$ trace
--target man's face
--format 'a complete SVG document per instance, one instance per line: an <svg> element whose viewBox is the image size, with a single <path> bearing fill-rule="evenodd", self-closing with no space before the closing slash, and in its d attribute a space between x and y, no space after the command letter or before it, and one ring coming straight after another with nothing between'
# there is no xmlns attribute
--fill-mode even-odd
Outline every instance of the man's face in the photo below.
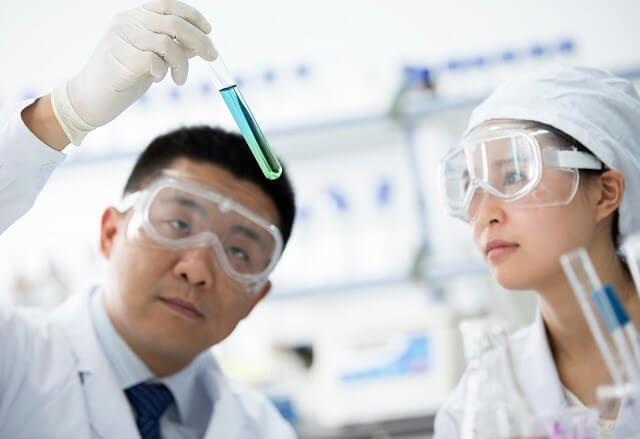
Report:
<svg viewBox="0 0 640 439"><path fill-rule="evenodd" d="M108 262L108 269L104 299L108 315L119 333L138 354L142 351L158 357L181 358L189 361L199 353L226 338L235 327L268 292L270 288L269 281L257 293L248 294L247 285L231 279L222 268L211 246L202 246L176 250L155 246L144 245L127 238L127 226L132 213L121 213L110 207L103 215L101 233L101 250ZM235 177L227 171L215 165L193 162L186 159L178 159L167 168L186 176L190 181L209 188L239 203L276 226L280 226L278 211L273 201L255 184Z"/></svg>

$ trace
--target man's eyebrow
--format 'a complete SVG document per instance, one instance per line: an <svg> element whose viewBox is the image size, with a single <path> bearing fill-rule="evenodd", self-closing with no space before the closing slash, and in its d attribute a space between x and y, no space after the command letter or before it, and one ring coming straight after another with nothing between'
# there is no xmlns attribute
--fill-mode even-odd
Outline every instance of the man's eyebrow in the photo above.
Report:
<svg viewBox="0 0 640 439"><path fill-rule="evenodd" d="M204 215L207 211L201 204L190 198L177 195L172 195L170 196L162 197L161 201L165 203L174 203L185 207L192 208L197 210Z"/></svg>
<svg viewBox="0 0 640 439"><path fill-rule="evenodd" d="M235 225L231 227L231 231L235 233L239 233L256 242L262 247L265 252L268 250L266 245L258 233L251 229L242 225Z"/></svg>

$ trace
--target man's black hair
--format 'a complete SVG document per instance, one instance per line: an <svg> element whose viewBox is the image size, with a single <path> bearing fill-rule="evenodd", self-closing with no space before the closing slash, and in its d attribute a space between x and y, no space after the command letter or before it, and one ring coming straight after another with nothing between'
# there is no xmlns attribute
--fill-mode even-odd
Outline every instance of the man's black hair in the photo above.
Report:
<svg viewBox="0 0 640 439"><path fill-rule="evenodd" d="M290 236L295 214L295 199L292 185L284 168L281 176L275 180L266 179L242 136L238 134L207 126L193 126L180 128L155 138L139 156L124 188L124 194L140 190L148 178L158 173L177 159L184 158L194 162L212 164L226 170L236 177L256 184L276 205L280 218L280 229L285 245Z"/></svg>

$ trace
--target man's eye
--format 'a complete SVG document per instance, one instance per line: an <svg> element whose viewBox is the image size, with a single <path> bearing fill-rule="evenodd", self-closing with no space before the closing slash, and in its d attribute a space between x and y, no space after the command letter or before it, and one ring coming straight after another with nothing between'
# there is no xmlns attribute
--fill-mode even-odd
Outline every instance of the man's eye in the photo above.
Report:
<svg viewBox="0 0 640 439"><path fill-rule="evenodd" d="M249 257L247 252L246 252L242 249L238 247L228 247L226 251L228 255L233 257L234 258L242 260L246 262L250 261L249 260Z"/></svg>

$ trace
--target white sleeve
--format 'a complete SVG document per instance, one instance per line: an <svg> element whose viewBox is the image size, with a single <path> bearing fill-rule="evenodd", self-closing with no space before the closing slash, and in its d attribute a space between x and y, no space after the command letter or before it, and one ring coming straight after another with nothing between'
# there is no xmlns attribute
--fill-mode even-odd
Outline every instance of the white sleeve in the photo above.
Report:
<svg viewBox="0 0 640 439"><path fill-rule="evenodd" d="M40 310L20 310L2 306L0 310L0 333L2 337L0 344L0 438L13 438L42 437L61 439L90 437L88 418L84 402L84 397L73 351L61 329L49 323L44 312Z"/></svg>
<svg viewBox="0 0 640 439"><path fill-rule="evenodd" d="M64 161L66 155L50 147L37 138L26 126L23 121L21 115L22 110L33 101L29 100L12 106L0 113L0 234L30 209L48 179L55 168Z"/></svg>
<svg viewBox="0 0 640 439"><path fill-rule="evenodd" d="M47 323L44 313L24 311L1 305L0 313L0 438L39 437L45 435L50 438L90 437L82 390L72 350L61 330ZM29 210L54 169L64 160L66 155L51 148L39 140L24 124L20 112L33 101L24 101L0 112L0 233L4 232L9 226Z"/></svg>

